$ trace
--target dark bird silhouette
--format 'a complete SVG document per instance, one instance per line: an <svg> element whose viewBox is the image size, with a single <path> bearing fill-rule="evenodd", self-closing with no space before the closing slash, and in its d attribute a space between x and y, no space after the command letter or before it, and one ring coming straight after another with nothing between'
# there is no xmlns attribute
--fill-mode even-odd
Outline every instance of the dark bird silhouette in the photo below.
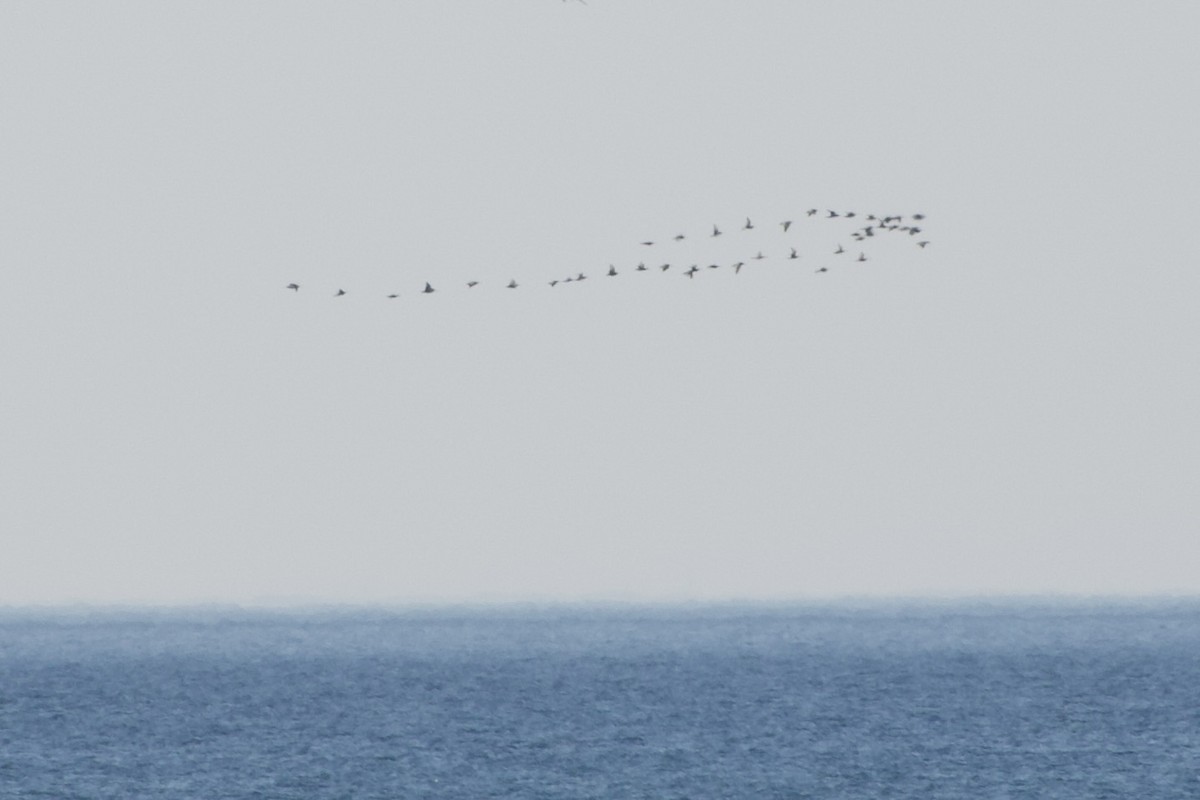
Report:
<svg viewBox="0 0 1200 800"><path fill-rule="evenodd" d="M783 229L783 232L787 232L792 223L791 219L780 223Z"/></svg>
<svg viewBox="0 0 1200 800"><path fill-rule="evenodd" d="M425 287L421 293L433 293L435 290L430 283L426 282Z"/></svg>
<svg viewBox="0 0 1200 800"><path fill-rule="evenodd" d="M284 288L290 289L294 291L298 291L299 287L299 285L295 283L290 283Z"/></svg>
<svg viewBox="0 0 1200 800"><path fill-rule="evenodd" d="M581 281L586 279L586 275L584 273L580 272L577 276L575 280L577 281Z"/></svg>
<svg viewBox="0 0 1200 800"><path fill-rule="evenodd" d="M713 264L708 265L709 270L710 269L714 269L719 268L720 264Z"/></svg>
<svg viewBox="0 0 1200 800"><path fill-rule="evenodd" d="M765 256L760 250L753 258L756 260L761 260L765 258Z"/></svg>
<svg viewBox="0 0 1200 800"><path fill-rule="evenodd" d="M839 244L836 251L834 251L834 254L840 254L844 253L844 248Z"/></svg>
<svg viewBox="0 0 1200 800"><path fill-rule="evenodd" d="M818 213L818 209L812 208L814 209L811 209L807 210L806 215L811 217L812 216L816 215Z"/></svg>
<svg viewBox="0 0 1200 800"><path fill-rule="evenodd" d="M610 267L607 273L608 276L616 276L618 273L614 266L610 264Z"/></svg>
<svg viewBox="0 0 1200 800"><path fill-rule="evenodd" d="M697 265L692 265L690 268L683 273L689 277L689 279L693 278L695 273L699 271Z"/></svg>
<svg viewBox="0 0 1200 800"><path fill-rule="evenodd" d="M339 289L335 296L338 297L344 296L346 293L343 289Z"/></svg>
<svg viewBox="0 0 1200 800"><path fill-rule="evenodd" d="M468 281L466 285L470 288L471 288L475 287L479 283L476 281Z"/></svg>
<svg viewBox="0 0 1200 800"><path fill-rule="evenodd" d="M399 297L399 295L395 293L387 295L388 299L395 299Z"/></svg>
<svg viewBox="0 0 1200 800"><path fill-rule="evenodd" d="M512 280L508 283L506 288L514 289L518 287L518 285L514 278L513 280Z"/></svg>
<svg viewBox="0 0 1200 800"><path fill-rule="evenodd" d="M635 271L646 271L646 267L644 263L639 263L635 269L637 270Z"/></svg>
<svg viewBox="0 0 1200 800"><path fill-rule="evenodd" d="M680 241L685 239L685 235L681 234L677 234L674 238L675 241Z"/></svg>
<svg viewBox="0 0 1200 800"><path fill-rule="evenodd" d="M747 217L743 229L750 230L754 228L754 226L749 218Z"/></svg>
<svg viewBox="0 0 1200 800"><path fill-rule="evenodd" d="M832 210L827 210L827 214L828 214L827 218L833 218L841 216L836 212Z"/></svg>
<svg viewBox="0 0 1200 800"><path fill-rule="evenodd" d="M664 272L666 271L670 268L670 264L669 263L665 263L660 266L660 270Z"/></svg>
<svg viewBox="0 0 1200 800"><path fill-rule="evenodd" d="M644 241L640 243L645 246L651 246L655 243L652 241Z"/></svg>
<svg viewBox="0 0 1200 800"><path fill-rule="evenodd" d="M929 245L930 241L921 241L917 243L919 247L924 248Z"/></svg>
<svg viewBox="0 0 1200 800"><path fill-rule="evenodd" d="M722 235L722 233L716 225L714 225L713 228L713 232L710 236L715 237Z"/></svg>
<svg viewBox="0 0 1200 800"><path fill-rule="evenodd" d="M556 286L559 282L558 280L552 280L548 282L551 287L552 287Z"/></svg>
<svg viewBox="0 0 1200 800"><path fill-rule="evenodd" d="M790 248L790 252L789 259L798 259L798 255L797 251L794 247Z"/></svg>
<svg viewBox="0 0 1200 800"><path fill-rule="evenodd" d="M860 254L857 260L859 262L864 262L868 260L865 255L865 253L860 253Z"/></svg>
<svg viewBox="0 0 1200 800"><path fill-rule="evenodd" d="M844 215L847 218L852 218L856 216L856 212L850 211L852 212L845 212Z"/></svg>
<svg viewBox="0 0 1200 800"><path fill-rule="evenodd" d="M926 215L919 213L912 215L912 219L919 221L924 219Z"/></svg>
<svg viewBox="0 0 1200 800"><path fill-rule="evenodd" d="M828 268L826 267L822 267L814 271L817 273L821 273L828 272Z"/></svg>
<svg viewBox="0 0 1200 800"><path fill-rule="evenodd" d="M739 261L732 265L733 269L734 269L735 275L740 273L740 269L744 266L744 262Z"/></svg>

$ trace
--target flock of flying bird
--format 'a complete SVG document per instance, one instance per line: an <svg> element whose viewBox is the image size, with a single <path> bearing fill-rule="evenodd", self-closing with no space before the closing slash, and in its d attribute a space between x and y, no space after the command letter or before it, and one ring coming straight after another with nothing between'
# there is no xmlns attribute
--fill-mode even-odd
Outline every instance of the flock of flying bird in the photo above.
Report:
<svg viewBox="0 0 1200 800"><path fill-rule="evenodd" d="M924 231L920 225L925 218L923 214L877 216L872 213L861 217L853 211L841 212L826 210L823 215L817 208L807 209L805 216L828 220L860 220L866 223L853 230L848 237L862 244L877 236L887 234L903 234L915 238ZM549 287L586 280L588 276L583 271L573 275L547 281ZM666 273L674 267L669 261L649 268L644 261L632 268L636 273L656 270ZM685 269L678 272L692 280L701 269L697 263ZM802 257L795 247L790 245L786 260L796 260ZM851 253L840 242L830 255L839 256ZM747 217L740 230L745 231L755 230L756 225ZM785 235L794 224L791 219L778 223ZM747 262L738 261L728 265L736 275ZM708 238L716 238L725 234L715 223ZM860 250L857 256L849 259L858 262L869 261L865 251ZM605 276L614 277L620 273L615 266L610 264ZM760 249L750 260L759 261L769 258ZM421 294L431 294L437 290L427 281ZM924 250L930 243L927 239L918 239L915 245ZM688 236L680 233L671 237L674 242L683 242ZM642 247L655 247L657 241L640 241ZM513 278L505 288L518 289L519 283ZM300 285L293 282L284 288L298 292ZM468 289L478 286L481 282L472 280L465 283ZM830 269L823 264L814 271L823 274ZM347 292L339 288L333 296L338 297L346 296ZM708 264L707 269L719 269L721 264ZM399 298L398 292L386 295L390 299Z"/></svg>

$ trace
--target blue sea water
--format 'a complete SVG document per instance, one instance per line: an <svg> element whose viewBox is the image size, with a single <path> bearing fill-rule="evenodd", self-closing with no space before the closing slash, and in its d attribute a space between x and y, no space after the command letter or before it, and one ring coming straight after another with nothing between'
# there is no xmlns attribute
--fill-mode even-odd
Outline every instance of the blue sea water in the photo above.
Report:
<svg viewBox="0 0 1200 800"><path fill-rule="evenodd" d="M0 612L0 798L810 798L1200 798L1200 604L1190 601L1129 604L884 604L775 607L274 612L203 610L164 612Z"/></svg>

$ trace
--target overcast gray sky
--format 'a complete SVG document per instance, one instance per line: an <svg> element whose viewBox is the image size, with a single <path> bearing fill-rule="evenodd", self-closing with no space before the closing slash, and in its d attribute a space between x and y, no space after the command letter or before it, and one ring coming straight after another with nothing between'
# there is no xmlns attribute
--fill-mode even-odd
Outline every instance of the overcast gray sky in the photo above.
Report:
<svg viewBox="0 0 1200 800"><path fill-rule="evenodd" d="M196 603L777 599L851 595L1127 594L1200 592L1200 274L1194 241L1199 199L1200 8L1194 2L920 2L433 0L426 2L4 2L0 16L0 603ZM865 265L830 260L846 229L800 216L811 206L880 214L925 212L928 249L903 236L872 242ZM727 267L696 276L628 271L638 260L729 264L760 249L769 257L734 276ZM592 281L550 288L545 281L583 270Z"/></svg>

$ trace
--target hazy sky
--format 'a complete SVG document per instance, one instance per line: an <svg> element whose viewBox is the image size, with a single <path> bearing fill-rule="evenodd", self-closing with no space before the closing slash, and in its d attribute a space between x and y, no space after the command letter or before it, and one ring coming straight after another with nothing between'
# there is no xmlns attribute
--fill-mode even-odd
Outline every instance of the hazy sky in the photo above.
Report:
<svg viewBox="0 0 1200 800"><path fill-rule="evenodd" d="M380 602L515 600L701 600L861 595L1200 593L1200 267L1194 242L1200 202L1200 6L1193 2L843 2L662 0L350 2L9 2L0 14L0 603ZM806 219L785 236L776 224L813 206L880 214L925 212L928 249L898 237L872 244L866 265L829 262L835 230ZM680 264L768 255L734 276L727 267L696 276L627 271L676 245ZM583 270L589 283L551 288L544 281Z"/></svg>

